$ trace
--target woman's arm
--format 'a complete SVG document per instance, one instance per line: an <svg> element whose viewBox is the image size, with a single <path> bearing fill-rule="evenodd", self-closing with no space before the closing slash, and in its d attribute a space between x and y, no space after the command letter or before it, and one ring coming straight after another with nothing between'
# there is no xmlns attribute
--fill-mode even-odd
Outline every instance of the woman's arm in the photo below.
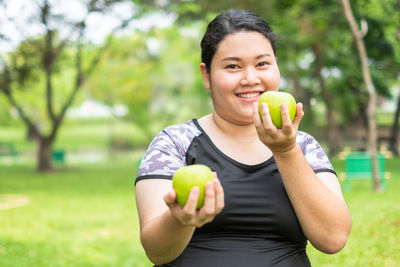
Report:
<svg viewBox="0 0 400 267"><path fill-rule="evenodd" d="M335 253L341 250L345 246L351 227L351 217L344 200L341 191L336 175L332 173L327 172L315 174L306 160L300 148L297 145L293 150L283 153L273 154L290 200L295 211L304 233L310 242L319 250L326 253Z"/></svg>
<svg viewBox="0 0 400 267"><path fill-rule="evenodd" d="M298 103L295 120L291 122L286 105L282 105L282 116L283 124L282 129L278 129L273 125L269 114L268 107L264 104L262 108L263 112L263 121L261 121L257 111L257 106L254 107L254 121L259 136L262 142L272 151L288 195L299 221L305 235L316 248L326 253L336 253L344 247L351 228L351 217L341 192L340 186L335 175L327 172L315 174L308 163L296 141L297 132L298 126L303 116L302 105Z"/></svg>
<svg viewBox="0 0 400 267"><path fill-rule="evenodd" d="M199 227L213 220L216 215L224 208L224 196L222 187L217 178L212 182L206 184L204 204L200 210L196 210L196 205L199 193L198 187L193 188L186 204L183 208L175 201L176 194L172 187L172 180L154 179L139 180L136 185L135 194L139 217L141 232L141 241L148 258L155 264L161 264L169 262L178 257L186 247L189 242L196 227Z"/></svg>

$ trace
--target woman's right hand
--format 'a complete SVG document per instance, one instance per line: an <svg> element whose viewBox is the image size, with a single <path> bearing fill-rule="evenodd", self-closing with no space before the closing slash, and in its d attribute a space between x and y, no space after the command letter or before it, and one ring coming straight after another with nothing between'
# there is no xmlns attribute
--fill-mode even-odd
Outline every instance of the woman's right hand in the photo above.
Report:
<svg viewBox="0 0 400 267"><path fill-rule="evenodd" d="M255 102L253 108L253 117L256 130L260 140L271 150L274 155L278 153L283 153L287 152L291 150L297 146L296 139L298 131L299 125L304 115L303 107L301 103L296 103L296 114L292 123L290 116L288 108L286 104L281 104L282 127L283 128L279 129L273 124L267 103L261 103L262 115L262 119L260 118L258 108L259 103Z"/></svg>
<svg viewBox="0 0 400 267"><path fill-rule="evenodd" d="M166 204L169 208L172 214L182 225L189 226L200 227L207 223L211 222L217 214L221 212L224 207L224 193L223 188L220 182L217 177L212 181L207 183L205 187L205 191L204 204L199 210L196 210L196 206L199 195L199 187L193 187L189 195L186 203L184 207L182 207L177 203L176 198L176 193L173 189L164 196L164 200Z"/></svg>

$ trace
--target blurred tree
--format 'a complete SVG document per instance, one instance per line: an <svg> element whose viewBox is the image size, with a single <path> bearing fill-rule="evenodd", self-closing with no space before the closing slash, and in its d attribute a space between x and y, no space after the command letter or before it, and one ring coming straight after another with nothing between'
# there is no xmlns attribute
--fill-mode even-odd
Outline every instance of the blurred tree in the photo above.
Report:
<svg viewBox="0 0 400 267"><path fill-rule="evenodd" d="M90 19L105 13L115 15L114 19L118 21L111 31L111 36L118 30L124 28L136 16L143 13L139 5L135 5L135 12L126 16L116 13L114 7L119 4L125 4L124 8L129 12L129 7L133 8L131 1L109 1L101 0L79 1L67 3L67 6L75 4L74 14L67 16L64 10L60 10L60 2L46 1L32 1L30 6L33 10L27 17L20 14L8 17L8 6L16 2L0 3L1 12L5 14L3 18L3 24L12 22L17 30L21 30L21 43L15 51L10 53L2 53L0 59L0 90L10 103L18 112L20 117L25 124L28 130L38 142L37 167L38 171L52 171L52 163L51 148L64 119L67 110L71 105L82 86L96 67L102 55L109 45L108 41L104 42L98 50L91 57L84 61L84 43L88 41L88 36L90 32L87 27ZM38 115L31 114L26 106L30 98L24 96L32 92L36 96L44 95L42 105L36 106ZM1 27L1 41L11 44L14 35L6 35L10 32ZM38 29L37 37L27 36L29 29ZM18 24L16 20L26 18L23 24ZM43 124L42 115L46 118L48 123Z"/></svg>
<svg viewBox="0 0 400 267"><path fill-rule="evenodd" d="M283 76L290 81L295 90L304 93L298 98L305 103L306 118L312 111L309 102L311 98L321 99L326 109L325 121L327 126L324 131L327 137L328 152L332 155L337 153L341 148L341 142L343 131L342 127L358 121L365 121L359 126L367 128L367 120L358 119L357 117L366 118L366 111L367 95L362 92L362 76L359 69L357 53L351 49L353 40L347 22L343 17L340 5L331 1L316 2L311 0L298 0L296 1L282 1L277 3L279 16L274 19L278 32L282 36L279 58ZM386 97L390 96L388 77L394 78L386 70L390 64L393 66L393 55L387 52L382 54L382 47L388 47L388 41L383 36L379 38L367 38L366 43L371 52L370 60L375 63L370 65L372 78L376 84L377 94ZM379 24L371 29L370 36L380 35L383 25ZM304 95L310 97L304 99ZM311 115L311 121L315 121Z"/></svg>
<svg viewBox="0 0 400 267"><path fill-rule="evenodd" d="M368 22L369 28L373 29L379 27L380 31L372 35L368 34L366 37L366 41L374 42L379 48L379 50L371 51L375 64L377 58L384 56L387 60L383 63L382 62L378 63L379 67L383 70L387 81L391 86L399 84L400 62L400 0L385 0L387 1L372 0L368 1L363 1L360 3L363 14L367 14L370 19ZM399 127L400 105L400 95L397 91L397 100L396 109L391 128L389 143L389 148L395 155L399 156Z"/></svg>
<svg viewBox="0 0 400 267"><path fill-rule="evenodd" d="M374 84L371 77L368 61L368 55L363 38L364 38L368 30L367 25L365 20L361 20L361 29L358 29L357 23L354 17L351 6L348 0L342 0L344 14L349 24L356 42L359 55L361 63L361 67L365 84L366 89L369 97L368 102L368 149L371 156L371 161L373 177L373 187L375 191L382 191L379 174L377 151L377 135L376 112L376 92Z"/></svg>
<svg viewBox="0 0 400 267"><path fill-rule="evenodd" d="M136 31L131 37L114 38L109 50L104 56L101 64L86 85L94 97L112 105L121 104L126 105L129 109L128 119L138 126L149 141L162 128L168 125L202 115L210 111L210 102L207 92L203 89L201 77L199 70L200 59L199 38L201 23L189 23L162 28L154 28L147 32Z"/></svg>
<svg viewBox="0 0 400 267"><path fill-rule="evenodd" d="M328 80L338 70L332 61L333 50L334 49L333 43L343 40L340 27L341 21L336 19L340 11L335 4L330 1L323 1L319 3L308 0L302 0L300 1L289 1L277 3L278 11L285 14L276 18L280 33L284 36L282 42L281 52L283 64L281 63L283 75L291 82L290 84L299 94L298 99L304 103L306 115L305 120L306 124L315 124L311 102L320 99L325 107L325 120L326 125L324 133L327 137L328 152L332 155L336 154L340 149L341 137L338 120L339 114L337 107L336 92L333 91ZM289 20L283 19L288 17L293 18Z"/></svg>
<svg viewBox="0 0 400 267"><path fill-rule="evenodd" d="M10 112L10 106L7 100L3 98L0 98L0 125L3 126L10 124L12 122L12 118Z"/></svg>

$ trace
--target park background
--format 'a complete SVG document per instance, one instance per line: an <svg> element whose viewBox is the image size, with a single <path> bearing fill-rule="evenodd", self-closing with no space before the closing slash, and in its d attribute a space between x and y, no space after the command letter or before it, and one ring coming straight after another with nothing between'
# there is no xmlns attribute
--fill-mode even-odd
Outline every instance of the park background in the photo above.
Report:
<svg viewBox="0 0 400 267"><path fill-rule="evenodd" d="M367 108L370 103L370 94L365 83L355 39L343 12L342 1L286 0L255 1L249 0L233 1L146 0L28 1L0 0L0 266L151 266L139 242L139 229L134 194L134 180L140 158L156 133L164 127L204 115L211 111L210 97L203 87L199 71L200 55L200 40L207 24L219 11L231 8L250 9L267 20L279 37L277 54L282 78L280 89L291 93L304 104L305 114L300 129L315 136L330 156L343 186L346 168L345 157L352 151L366 151L369 127ZM336 255L325 255L308 246L308 251L313 266L400 266L400 165L398 139L400 53L400 0L359 0L351 2L352 11L360 29L368 56L368 66L376 94L377 148L384 157L386 189L378 192L373 188L372 179L351 181L351 188L343 193L353 218L353 227L347 246Z"/></svg>

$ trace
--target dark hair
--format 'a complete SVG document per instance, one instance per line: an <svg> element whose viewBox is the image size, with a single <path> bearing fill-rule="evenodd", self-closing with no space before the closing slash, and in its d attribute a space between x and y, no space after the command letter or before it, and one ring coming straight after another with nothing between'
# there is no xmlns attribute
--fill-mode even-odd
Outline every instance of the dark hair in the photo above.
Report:
<svg viewBox="0 0 400 267"><path fill-rule="evenodd" d="M203 64L205 63L207 72L210 72L211 61L217 49L219 44L225 37L227 35L243 31L255 31L264 35L270 42L275 55L276 53L276 37L267 22L258 16L251 12L246 10L239 10L231 9L221 13L209 23L201 42L201 48L202 52L201 55Z"/></svg>

